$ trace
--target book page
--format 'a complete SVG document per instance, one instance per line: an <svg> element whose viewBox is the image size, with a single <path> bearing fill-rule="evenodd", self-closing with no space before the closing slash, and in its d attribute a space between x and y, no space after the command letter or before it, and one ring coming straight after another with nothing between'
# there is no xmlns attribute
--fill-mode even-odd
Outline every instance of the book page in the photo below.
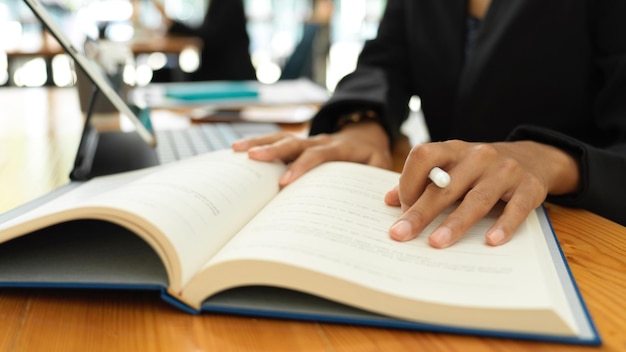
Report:
<svg viewBox="0 0 626 352"><path fill-rule="evenodd" d="M253 263L249 278L245 272L236 274L237 279L226 280L225 285L238 286L251 279L252 284L273 284L292 289L297 289L386 314L399 314L406 318L417 305L394 306L394 300L430 302L441 306L493 310L544 310L552 306L552 296L544 289L542 270L536 256L541 255L534 243L542 234L529 231L526 224L522 225L515 237L505 246L492 247L485 244L484 235L497 213L480 221L455 246L442 250L429 247L427 237L446 214L441 215L414 240L402 243L394 241L388 235L388 229L401 214L401 209L384 205L384 194L397 183L399 174L375 168L349 163L329 163L316 168L286 188L211 261L216 268L214 273L208 266L206 270L215 279L219 266L226 267L238 261ZM456 319L452 308L450 317L444 317L443 311L433 315L432 319ZM376 293L378 300L366 301L367 291ZM264 271L262 263L269 263L274 273ZM196 294L193 282L185 291L192 295ZM283 266L298 268L279 273ZM346 292L341 292L342 282L347 282ZM528 326L535 323L527 320Z"/></svg>
<svg viewBox="0 0 626 352"><path fill-rule="evenodd" d="M170 282L175 290L179 288L278 192L278 179L286 167L279 163L266 163L249 160L245 153L237 153L228 150L207 154L160 167L153 170L103 177L92 180L36 211L12 222L1 225L5 227L28 220L36 219L30 227L16 228L12 231L33 231L32 226L40 226L75 218L93 218L113 221L142 235L162 255L169 272L175 276L176 282Z"/></svg>

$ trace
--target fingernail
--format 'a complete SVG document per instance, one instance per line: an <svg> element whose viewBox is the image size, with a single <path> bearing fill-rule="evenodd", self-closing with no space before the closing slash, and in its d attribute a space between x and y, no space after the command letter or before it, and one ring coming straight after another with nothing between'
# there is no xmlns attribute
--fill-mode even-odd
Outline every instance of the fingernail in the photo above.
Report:
<svg viewBox="0 0 626 352"><path fill-rule="evenodd" d="M265 146L255 146L248 149L248 155L254 159L259 159L264 160L268 157L267 154L267 147Z"/></svg>
<svg viewBox="0 0 626 352"><path fill-rule="evenodd" d="M398 195L397 190L397 186L393 188L386 192L385 197L384 199L387 204L393 206L398 206L402 205L400 204Z"/></svg>
<svg viewBox="0 0 626 352"><path fill-rule="evenodd" d="M430 244L434 247L438 248L442 248L447 247L451 244L452 236L451 230L447 227L439 227L430 235L429 240Z"/></svg>
<svg viewBox="0 0 626 352"><path fill-rule="evenodd" d="M293 173L291 170L287 170L281 177L279 181L280 186L281 185L285 185L289 183L290 182L293 175Z"/></svg>
<svg viewBox="0 0 626 352"><path fill-rule="evenodd" d="M498 228L487 235L487 242L491 245L499 245L503 243L505 239L505 234L502 230Z"/></svg>
<svg viewBox="0 0 626 352"><path fill-rule="evenodd" d="M399 220L390 229L392 238L399 241L405 241L411 239L412 235L412 227L410 222L406 220Z"/></svg>
<svg viewBox="0 0 626 352"><path fill-rule="evenodd" d="M267 148L265 147L267 146L254 146L249 149L250 152L255 152L262 151Z"/></svg>

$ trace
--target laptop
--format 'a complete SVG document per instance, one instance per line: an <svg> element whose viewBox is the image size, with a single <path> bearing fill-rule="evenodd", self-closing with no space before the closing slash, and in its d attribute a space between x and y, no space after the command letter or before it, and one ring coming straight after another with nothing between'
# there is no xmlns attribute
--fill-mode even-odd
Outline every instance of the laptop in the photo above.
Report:
<svg viewBox="0 0 626 352"><path fill-rule="evenodd" d="M23 0L26 4L68 54L73 58L76 65L93 84L94 89L74 164L70 177L74 181L82 181L97 176L139 169L173 161L200 153L227 148L235 139L278 131L278 125L271 123L226 122L217 124L206 124L192 125L187 129L167 130L154 130L151 123L149 110L129 103L113 87L107 76L97 64L74 46L39 0ZM99 95L103 95L117 110L131 121L135 128L134 132L124 132L120 131L106 132L99 131L90 123L95 103Z"/></svg>

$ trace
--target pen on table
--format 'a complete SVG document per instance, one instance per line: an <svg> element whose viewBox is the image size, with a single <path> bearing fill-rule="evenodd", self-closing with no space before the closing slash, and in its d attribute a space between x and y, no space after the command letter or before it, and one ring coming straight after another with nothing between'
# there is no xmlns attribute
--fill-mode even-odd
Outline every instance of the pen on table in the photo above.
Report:
<svg viewBox="0 0 626 352"><path fill-rule="evenodd" d="M438 167L434 167L429 173L428 177L434 184L441 188L444 188L448 186L450 182L450 178L449 174L445 171Z"/></svg>

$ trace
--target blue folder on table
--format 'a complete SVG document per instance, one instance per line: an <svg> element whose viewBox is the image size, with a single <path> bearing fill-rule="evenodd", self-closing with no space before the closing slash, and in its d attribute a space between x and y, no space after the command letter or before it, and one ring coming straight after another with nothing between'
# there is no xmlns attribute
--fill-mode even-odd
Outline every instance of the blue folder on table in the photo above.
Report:
<svg viewBox="0 0 626 352"><path fill-rule="evenodd" d="M253 80L243 81L204 81L182 82L153 83L140 87L136 87L129 92L129 100L135 104L152 108L206 107L215 108L239 108L253 106L286 106L321 105L329 99L329 93L327 89L307 79L282 80L271 84Z"/></svg>
<svg viewBox="0 0 626 352"><path fill-rule="evenodd" d="M209 81L205 82L192 82L184 84L167 86L165 93L166 97L188 101L203 100L250 98L256 98L259 94L259 86L253 82L249 81L222 81L216 82Z"/></svg>

